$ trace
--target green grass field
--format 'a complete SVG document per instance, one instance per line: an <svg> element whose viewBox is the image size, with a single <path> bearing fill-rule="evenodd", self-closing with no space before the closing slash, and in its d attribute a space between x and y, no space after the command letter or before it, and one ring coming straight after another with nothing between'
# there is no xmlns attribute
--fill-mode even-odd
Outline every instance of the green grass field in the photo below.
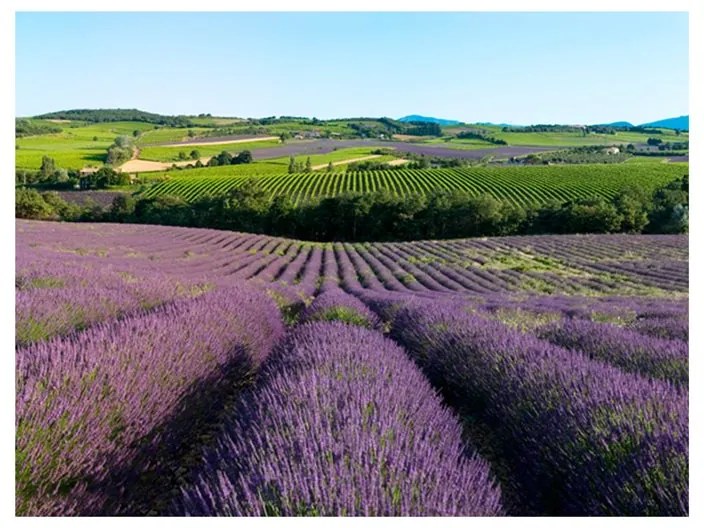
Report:
<svg viewBox="0 0 704 528"><path fill-rule="evenodd" d="M188 131L190 130L196 135L202 135L211 130L210 128L199 127L183 128L179 128L163 127L155 125L149 125L149 129L144 132L136 141L137 146L142 145L184 141L189 138Z"/></svg>
<svg viewBox="0 0 704 528"><path fill-rule="evenodd" d="M313 166L325 164L332 162L334 163L352 159L365 157L373 155L373 151L380 147L356 147L354 148L342 148L326 154L304 155L295 156L296 161L303 162L309 157ZM368 161L382 162L389 161L397 158L397 156L389 155L380 155ZM270 161L277 161L285 164L286 169L289 163L289 157L285 158L279 158Z"/></svg>
<svg viewBox="0 0 704 528"><path fill-rule="evenodd" d="M475 195L486 193L515 204L543 203L553 200L564 201L576 198L595 195L609 197L629 185L636 185L647 190L651 190L688 172L688 164L642 164L544 166L528 167L483 167L455 169L399 170L340 173L272 174L255 176L262 187L276 195L289 195L299 203L308 199L335 195L348 191L369 192L385 188L398 195L430 192L437 189L460 189ZM198 177L183 175L155 185L144 191L142 196L176 195L192 200L207 194L220 194L238 186L253 173L234 174L212 175Z"/></svg>
<svg viewBox="0 0 704 528"><path fill-rule="evenodd" d="M237 125L239 123L245 123L247 122L239 118L235 118L221 117L214 116L212 117L193 117L189 120L194 124L198 126L216 127Z"/></svg>
<svg viewBox="0 0 704 528"><path fill-rule="evenodd" d="M103 164L109 147L117 136L124 135L132 136L135 130L142 132L152 129L153 125L147 123L133 122L116 122L85 125L84 123L49 123L62 128L60 133L33 136L16 139L16 156L15 167L22 169L38 169L41 165L42 157L46 155L54 158L59 167L69 169L79 169L85 166L99 166Z"/></svg>

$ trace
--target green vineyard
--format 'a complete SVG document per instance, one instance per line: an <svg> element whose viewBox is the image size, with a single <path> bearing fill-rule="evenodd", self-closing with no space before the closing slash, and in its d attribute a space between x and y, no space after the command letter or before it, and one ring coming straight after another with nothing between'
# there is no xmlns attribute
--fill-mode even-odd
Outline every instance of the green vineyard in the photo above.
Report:
<svg viewBox="0 0 704 528"><path fill-rule="evenodd" d="M386 189L397 195L422 194L441 189L452 190L459 189L475 195L488 194L515 204L544 203L554 200L563 201L593 195L611 197L625 187L636 186L645 190L652 190L688 172L688 164L662 164L632 164L518 167L476 167L456 169L396 170L337 173L317 172L311 173L255 176L258 183L266 190L276 195L288 195L298 203L317 198L337 195L348 191L369 192ZM241 174L230 176L226 175L189 177L185 175L179 175L146 189L140 196L176 195L190 201L206 195L221 194L239 186L248 176Z"/></svg>

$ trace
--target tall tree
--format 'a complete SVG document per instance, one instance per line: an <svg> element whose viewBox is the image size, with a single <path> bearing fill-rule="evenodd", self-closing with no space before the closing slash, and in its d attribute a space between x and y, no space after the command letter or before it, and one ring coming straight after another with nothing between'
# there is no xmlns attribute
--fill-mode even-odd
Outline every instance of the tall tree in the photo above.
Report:
<svg viewBox="0 0 704 528"><path fill-rule="evenodd" d="M42 157L42 161L40 169L41 174L43 179L47 179L51 178L56 170L56 165L54 159L46 155Z"/></svg>

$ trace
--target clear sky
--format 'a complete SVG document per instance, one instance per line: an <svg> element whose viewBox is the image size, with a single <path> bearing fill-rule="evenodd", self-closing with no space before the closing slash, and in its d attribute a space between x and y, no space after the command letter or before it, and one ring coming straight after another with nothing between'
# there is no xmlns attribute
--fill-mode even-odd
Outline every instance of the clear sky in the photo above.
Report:
<svg viewBox="0 0 704 528"><path fill-rule="evenodd" d="M18 13L16 19L16 111L19 117L72 108L134 108L166 114L200 114L251 117L294 115L323 118L419 114L475 122L515 123L597 123L625 120L637 123L688 114L688 14L684 13L75 13Z"/></svg>

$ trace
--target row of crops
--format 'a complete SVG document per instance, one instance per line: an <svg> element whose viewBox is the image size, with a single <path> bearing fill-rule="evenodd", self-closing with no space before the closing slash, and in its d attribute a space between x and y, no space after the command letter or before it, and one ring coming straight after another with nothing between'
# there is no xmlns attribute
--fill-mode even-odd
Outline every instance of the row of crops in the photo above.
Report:
<svg viewBox="0 0 704 528"><path fill-rule="evenodd" d="M451 169L397 170L336 173L321 172L278 175L253 175L261 187L275 195L287 195L299 203L310 199L336 195L349 191L365 193L385 189L396 195L425 194L440 189L465 191L473 195L487 193L499 199L518 204L541 203L553 200L564 201L580 197L597 195L609 198L628 185L651 190L687 173L689 167L685 164L625 165L611 165L545 166L535 167L478 167ZM142 196L177 195L189 200L194 200L206 195L219 195L237 187L247 179L247 175L221 175L210 177L204 171L196 177L177 175L144 191Z"/></svg>
<svg viewBox="0 0 704 528"><path fill-rule="evenodd" d="M34 247L19 248L18 266L24 266L21 256L25 250L36 261L40 253L47 262L81 257L80 262L100 267L107 262L131 271L135 269L197 279L203 284L234 279L254 280L293 289L305 296L315 295L324 284L331 283L349 290L375 288L404 293L442 293L457 295L500 293L566 294L596 297L612 295L644 295L675 296L686 292L688 285L688 240L686 236L668 235L635 236L631 235L562 235L390 243L307 243L289 239L214 230L134 225L102 225L99 230L105 239L95 236L92 224L57 224L20 221L17 228L34 239ZM133 306L136 301L130 300L141 291L129 276L116 282L101 280L101 284L115 284L117 305ZM152 294L141 301L153 306L161 295ZM84 266L63 266L73 268L77 279L84 273ZM58 326L61 320L47 312L47 318ZM27 308L36 317L43 311Z"/></svg>
<svg viewBox="0 0 704 528"><path fill-rule="evenodd" d="M17 369L16 508L19 515L688 515L688 239L682 235L616 235L513 237L401 243L317 244L251 234L161 226L18 221L16 275Z"/></svg>

